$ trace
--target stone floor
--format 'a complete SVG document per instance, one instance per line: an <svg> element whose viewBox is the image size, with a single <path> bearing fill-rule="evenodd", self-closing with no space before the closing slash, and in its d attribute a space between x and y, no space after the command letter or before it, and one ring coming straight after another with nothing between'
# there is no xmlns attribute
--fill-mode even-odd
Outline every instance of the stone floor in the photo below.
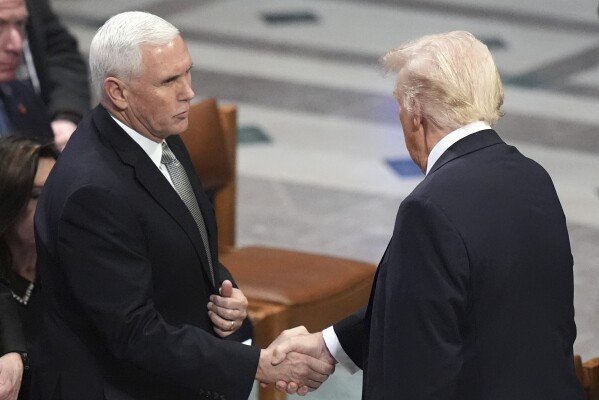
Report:
<svg viewBox="0 0 599 400"><path fill-rule="evenodd" d="M597 1L585 0L570 2L559 0L502 1L486 0L161 0L103 0L53 0L54 7L79 39L82 51L86 54L93 34L106 18L121 11L139 9L159 14L180 27L194 59L193 79L199 97L215 97L238 104L242 141L239 147L239 203L238 240L241 245L257 243L351 257L377 263L389 239L398 205L422 178L409 169L390 167L409 163L391 92L393 79L383 77L376 66L377 59L394 45L423 34L459 29L468 29L487 43L494 55L506 85L505 116L497 126L500 134L524 153L542 164L552 175L567 217L575 263L575 301L578 336L574 349L584 357L599 356L599 60ZM360 399L361 375L350 375L340 370L310 399Z"/></svg>

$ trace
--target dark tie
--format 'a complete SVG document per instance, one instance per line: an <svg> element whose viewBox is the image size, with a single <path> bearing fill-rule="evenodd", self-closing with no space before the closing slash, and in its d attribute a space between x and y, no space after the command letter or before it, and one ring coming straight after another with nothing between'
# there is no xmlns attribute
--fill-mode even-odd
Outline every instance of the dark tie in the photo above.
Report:
<svg viewBox="0 0 599 400"><path fill-rule="evenodd" d="M171 178L176 191L193 217L197 226L207 255L212 283L215 285L214 271L209 246L208 236L206 226L188 177L186 171L169 148L167 143L163 140L162 145L162 154L161 163L165 165Z"/></svg>

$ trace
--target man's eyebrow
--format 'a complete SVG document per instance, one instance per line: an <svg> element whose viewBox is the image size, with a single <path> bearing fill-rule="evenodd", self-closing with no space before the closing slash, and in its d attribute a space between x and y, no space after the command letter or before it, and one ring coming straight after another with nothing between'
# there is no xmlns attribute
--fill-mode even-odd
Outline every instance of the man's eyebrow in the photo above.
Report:
<svg viewBox="0 0 599 400"><path fill-rule="evenodd" d="M172 75L174 76L170 76L162 80L161 83L167 83L175 80L182 75Z"/></svg>
<svg viewBox="0 0 599 400"><path fill-rule="evenodd" d="M188 73L192 70L193 66L193 63L185 72L184 74L181 74L170 76L161 81L161 83L167 83L171 81L173 81L182 76Z"/></svg>

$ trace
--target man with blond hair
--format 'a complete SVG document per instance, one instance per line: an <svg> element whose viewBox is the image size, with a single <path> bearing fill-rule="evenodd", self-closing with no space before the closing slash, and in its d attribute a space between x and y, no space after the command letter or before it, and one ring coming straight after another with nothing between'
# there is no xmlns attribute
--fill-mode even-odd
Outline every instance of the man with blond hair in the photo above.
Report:
<svg viewBox="0 0 599 400"><path fill-rule="evenodd" d="M371 400L392 399L427 400L582 400L582 392L574 372L572 348L576 333L574 320L572 258L564 214L550 177L542 167L505 143L491 127L500 118L503 93L501 81L492 57L486 46L469 33L459 31L423 37L391 51L381 59L386 69L398 75L394 94L399 104L399 116L409 154L427 176L400 205L392 238L379 265L368 307L320 333L298 335L280 344L275 351L275 358L293 349L324 357L328 356L351 368L364 370L363 398ZM298 389L296 384L279 382L277 386L292 392Z"/></svg>

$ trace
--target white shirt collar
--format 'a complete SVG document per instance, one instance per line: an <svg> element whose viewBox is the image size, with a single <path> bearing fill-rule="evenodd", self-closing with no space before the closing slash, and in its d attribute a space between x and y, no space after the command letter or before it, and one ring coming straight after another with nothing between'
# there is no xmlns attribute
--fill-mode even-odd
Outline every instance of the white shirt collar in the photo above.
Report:
<svg viewBox="0 0 599 400"><path fill-rule="evenodd" d="M436 162L446 150L458 141L472 134L482 130L491 129L490 125L482 121L477 121L466 125L451 132L441 139L432 149L428 157L426 174L428 174Z"/></svg>
<svg viewBox="0 0 599 400"><path fill-rule="evenodd" d="M111 114L110 115L114 121L136 142L144 151L150 158L155 165L160 169L162 154L162 142L157 143L149 139L117 119Z"/></svg>

